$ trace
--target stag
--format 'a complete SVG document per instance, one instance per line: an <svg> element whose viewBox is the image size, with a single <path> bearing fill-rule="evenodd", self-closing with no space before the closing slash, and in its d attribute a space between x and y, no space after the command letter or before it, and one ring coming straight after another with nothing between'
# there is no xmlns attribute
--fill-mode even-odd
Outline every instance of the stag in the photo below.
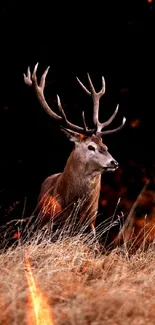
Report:
<svg viewBox="0 0 155 325"><path fill-rule="evenodd" d="M89 226L95 236L96 235L95 224L97 214L101 184L101 176L103 172L114 171L118 168L118 163L108 151L107 147L102 141L102 136L106 134L111 134L122 129L126 121L125 116L119 127L109 130L102 130L106 127L109 126L114 119L118 111L119 106L117 106L113 114L107 121L100 123L99 118L99 105L101 97L105 94L105 81L103 76L102 79L102 87L100 91L96 92L90 77L88 73L89 89L86 88L81 81L77 78L78 82L87 95L92 97L93 103L93 122L94 126L91 130L87 126L85 120L84 111L82 115L83 126L79 126L72 123L68 120L62 106L59 96L57 94L57 104L61 115L56 114L49 106L44 96L44 91L47 73L48 74L49 66L42 75L39 83L38 84L36 72L37 74L38 62L35 66L32 75L29 66L26 75L24 73L24 80L27 85L33 88L39 102L47 114L54 119L60 122L60 127L70 141L74 142L74 148L71 153L64 168L63 172L47 177L41 186L40 193L38 199L38 205L42 220L42 224L46 223L50 220L56 220L60 214L64 222L68 216L81 201L78 210L78 216L79 220L89 220Z"/></svg>

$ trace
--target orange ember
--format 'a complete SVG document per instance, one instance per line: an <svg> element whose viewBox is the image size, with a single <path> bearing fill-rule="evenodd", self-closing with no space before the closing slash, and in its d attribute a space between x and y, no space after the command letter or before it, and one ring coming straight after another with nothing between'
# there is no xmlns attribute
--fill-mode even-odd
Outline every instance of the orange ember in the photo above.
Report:
<svg viewBox="0 0 155 325"><path fill-rule="evenodd" d="M27 256L25 260L26 268L26 275L29 288L30 295L29 296L29 300L28 319L28 325L51 325L55 324L53 322L51 313L50 308L48 305L46 297L43 294L39 288L36 284L31 268L30 263L28 258Z"/></svg>
<svg viewBox="0 0 155 325"><path fill-rule="evenodd" d="M131 127L134 128L138 127L140 124L140 120L139 119L135 119L131 121L130 124Z"/></svg>
<svg viewBox="0 0 155 325"><path fill-rule="evenodd" d="M16 239L20 238L20 234L21 233L17 232L15 234L14 232L13 238Z"/></svg>
<svg viewBox="0 0 155 325"><path fill-rule="evenodd" d="M81 134L79 135L81 140L85 138L85 135Z"/></svg>

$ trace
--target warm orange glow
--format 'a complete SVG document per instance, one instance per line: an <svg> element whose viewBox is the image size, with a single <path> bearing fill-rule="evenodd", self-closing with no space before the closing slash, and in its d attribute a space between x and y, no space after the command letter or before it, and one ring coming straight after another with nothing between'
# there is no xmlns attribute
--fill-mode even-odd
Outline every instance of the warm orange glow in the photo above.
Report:
<svg viewBox="0 0 155 325"><path fill-rule="evenodd" d="M81 134L79 136L81 140L85 138L85 135Z"/></svg>
<svg viewBox="0 0 155 325"><path fill-rule="evenodd" d="M134 128L138 127L140 123L140 120L139 119L135 119L131 121L130 124L131 127Z"/></svg>
<svg viewBox="0 0 155 325"><path fill-rule="evenodd" d="M59 203L56 199L56 198L51 196L50 194L46 194L46 196L45 194L41 201L42 208L40 209L42 209L42 213L43 215L50 214L50 218L51 217L61 212L61 207Z"/></svg>
<svg viewBox="0 0 155 325"><path fill-rule="evenodd" d="M103 206L107 206L108 205L108 201L104 199L101 200L101 205Z"/></svg>
<svg viewBox="0 0 155 325"><path fill-rule="evenodd" d="M27 256L25 260L26 266L26 275L30 293L29 298L28 318L28 325L53 325L52 315L46 298L41 291L36 283L33 275L28 257Z"/></svg>
<svg viewBox="0 0 155 325"><path fill-rule="evenodd" d="M20 238L20 234L21 233L17 232L15 234L14 232L13 238L16 239Z"/></svg>

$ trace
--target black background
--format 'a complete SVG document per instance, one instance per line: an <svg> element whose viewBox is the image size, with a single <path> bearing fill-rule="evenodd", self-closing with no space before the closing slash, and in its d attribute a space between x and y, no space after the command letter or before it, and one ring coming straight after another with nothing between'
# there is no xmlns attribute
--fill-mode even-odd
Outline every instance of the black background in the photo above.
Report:
<svg viewBox="0 0 155 325"><path fill-rule="evenodd" d="M21 218L24 203L26 199L26 215L31 214L35 205L41 182L50 174L62 171L68 156L72 149L72 145L59 130L59 125L50 118L41 108L31 90L23 83L23 74L29 64L32 70L34 66L39 61L38 76L50 65L45 92L48 103L57 111L56 100L56 94L59 94L68 117L73 123L81 124L81 111L85 110L87 124L92 125L92 108L90 100L81 89L76 80L76 75L87 85L87 72L89 72L97 91L101 86L101 76L104 75L106 83L106 93L101 101L100 120L108 119L119 102L119 113L112 126L120 125L123 116L127 117L127 123L123 130L114 135L105 136L104 141L109 147L109 151L119 162L124 170L132 159L139 168L144 167L150 172L155 162L155 121L154 117L155 103L155 3L146 1L129 1L109 1L81 3L79 1L70 3L66 2L42 1L41 3L34 1L1 1L0 8L0 130L0 214L2 223L15 216ZM132 128L131 123L135 119L141 120L138 128ZM14 214L9 214L10 210L15 210ZM10 208L17 205L19 209Z"/></svg>

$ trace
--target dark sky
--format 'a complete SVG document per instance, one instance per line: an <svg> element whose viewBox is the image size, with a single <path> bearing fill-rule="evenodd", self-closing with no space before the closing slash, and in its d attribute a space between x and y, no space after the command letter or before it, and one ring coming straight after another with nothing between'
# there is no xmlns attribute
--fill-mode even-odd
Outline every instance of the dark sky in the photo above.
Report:
<svg viewBox="0 0 155 325"><path fill-rule="evenodd" d="M0 177L1 205L8 204L25 196L35 197L44 178L50 174L61 171L71 150L72 146L59 131L59 126L45 114L28 87L23 82L23 74L29 64L32 69L36 62L40 62L38 74L40 75L49 64L51 66L47 79L46 95L50 104L56 109L55 94L59 93L69 118L73 122L81 123L81 111L85 109L87 121L91 124L91 105L87 98L76 82L77 75L86 83L86 73L89 72L97 89L101 87L101 76L104 75L106 82L106 93L102 102L100 119L104 120L112 113L118 103L120 104L120 110L115 123L119 125L123 116L127 116L127 124L123 131L114 136L105 137L105 141L120 164L132 159L143 166L155 164L155 128L154 124L155 94L155 53L154 49L155 35L155 2L149 3L145 1L115 1L89 2L84 8L84 3L76 2L62 2L43 1L39 4L35 1L11 1L1 1L0 8L0 36L1 48L0 71L1 94L0 99L0 144L1 148L0 167ZM140 124L139 128L130 128L132 119L140 119Z"/></svg>

